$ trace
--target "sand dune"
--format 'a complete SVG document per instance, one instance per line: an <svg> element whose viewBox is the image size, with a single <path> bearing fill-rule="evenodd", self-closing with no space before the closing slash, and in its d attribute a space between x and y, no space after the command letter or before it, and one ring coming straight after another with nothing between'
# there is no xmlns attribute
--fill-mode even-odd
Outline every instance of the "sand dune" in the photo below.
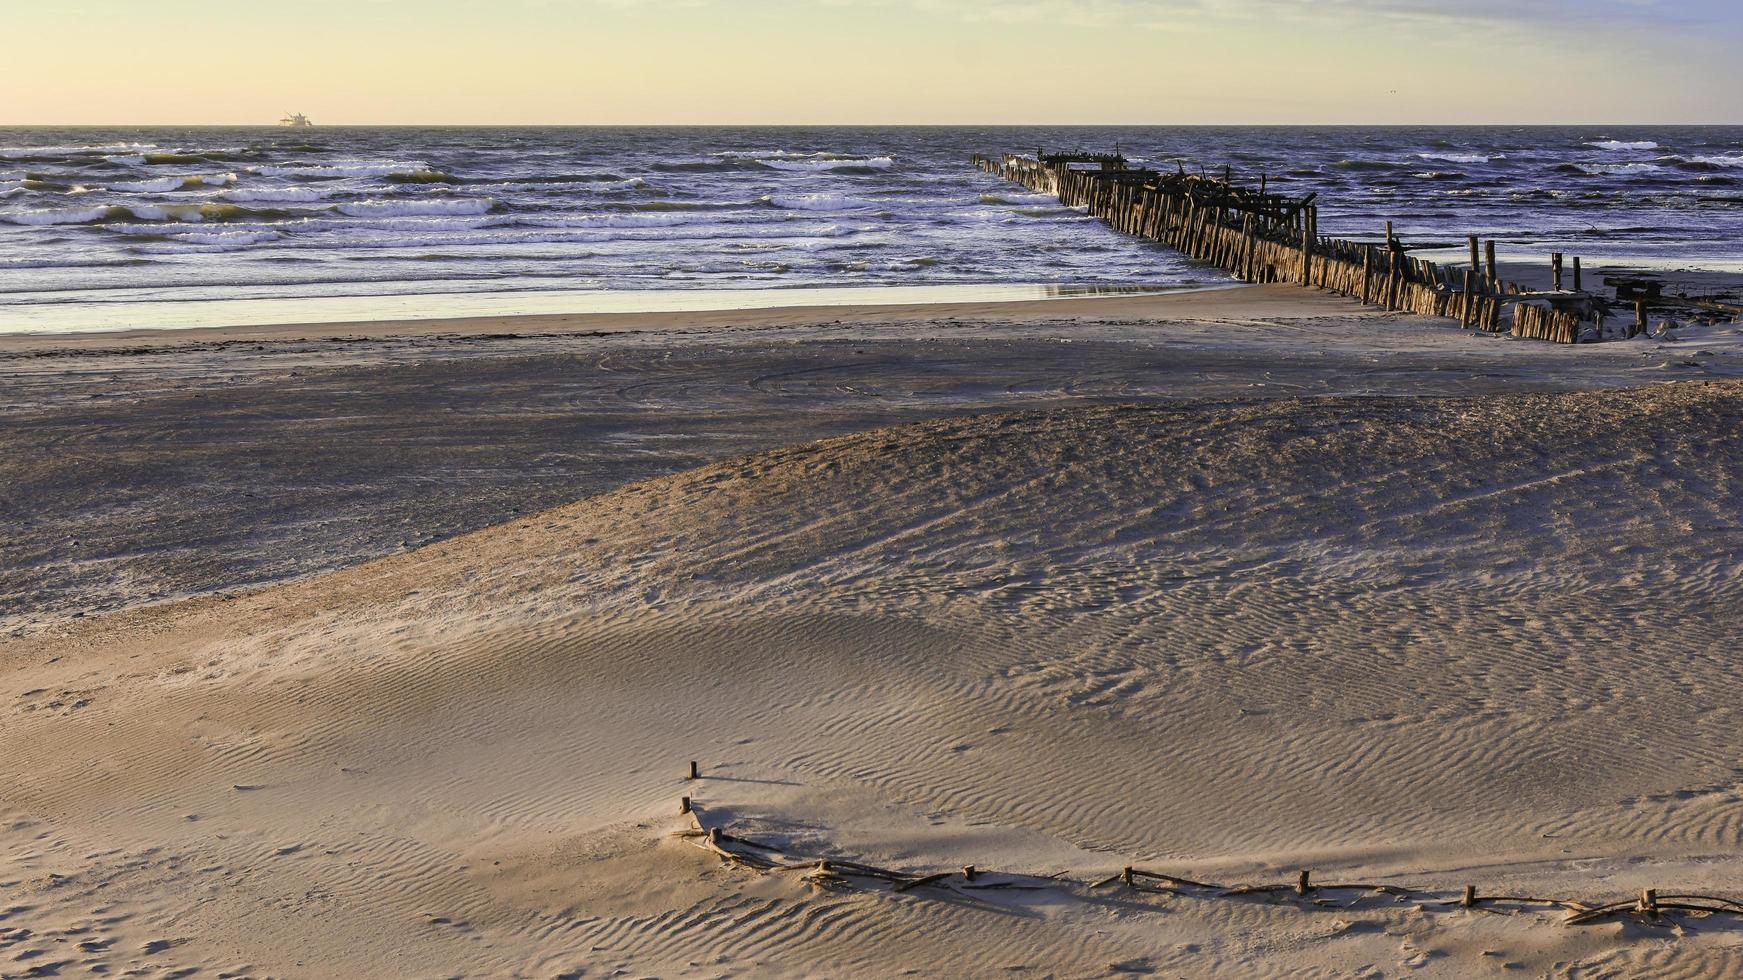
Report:
<svg viewBox="0 0 1743 980"><path fill-rule="evenodd" d="M1692 382L1615 392L1082 406L911 423L734 458L644 482L361 566L244 594L119 613L0 646L0 747L13 777L0 794L0 959L15 973L192 969L204 975L1026 974L1483 975L1517 969L1579 976L1728 975L1743 967L1743 931L1716 921L1681 936L1622 923L1572 930L1546 914L1497 915L1370 901L1348 908L1094 892L1077 884L974 901L951 893L815 893L791 875L756 876L675 838L678 796L693 795L705 817L805 856L836 855L919 871L976 866L1087 882L1133 863L1226 880L1290 880L1295 869L1453 891L1464 883L1590 898L1625 897L1641 887L1734 890L1743 825L1743 691L1729 656L1739 637L1743 388Z"/></svg>

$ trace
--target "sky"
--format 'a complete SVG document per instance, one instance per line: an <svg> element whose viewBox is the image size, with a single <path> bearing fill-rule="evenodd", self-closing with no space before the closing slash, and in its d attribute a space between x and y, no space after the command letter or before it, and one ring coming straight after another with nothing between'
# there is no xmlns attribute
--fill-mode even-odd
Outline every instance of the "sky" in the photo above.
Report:
<svg viewBox="0 0 1743 980"><path fill-rule="evenodd" d="M0 0L0 18L10 38L0 65L0 124L261 124L295 110L322 124L646 124L1743 123L1743 0L414 0Z"/></svg>

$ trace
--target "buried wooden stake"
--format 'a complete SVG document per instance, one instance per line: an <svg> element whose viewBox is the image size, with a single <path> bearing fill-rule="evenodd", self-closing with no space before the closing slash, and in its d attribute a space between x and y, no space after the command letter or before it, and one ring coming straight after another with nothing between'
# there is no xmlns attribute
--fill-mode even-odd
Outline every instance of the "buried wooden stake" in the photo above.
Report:
<svg viewBox="0 0 1743 980"><path fill-rule="evenodd" d="M977 874L976 869L974 865L963 866L962 873L965 879L972 882L976 880Z"/></svg>
<svg viewBox="0 0 1743 980"><path fill-rule="evenodd" d="M1477 888L1473 885L1465 885L1464 892L1460 905L1465 908L1472 908L1476 906L1477 902Z"/></svg>
<svg viewBox="0 0 1743 980"><path fill-rule="evenodd" d="M1554 291L1559 292L1563 290L1563 253L1556 252L1551 254L1551 266Z"/></svg>
<svg viewBox="0 0 1743 980"><path fill-rule="evenodd" d="M1581 264L1581 260L1578 256L1574 256L1572 261L1573 267L1573 288L1575 292L1583 292L1583 281Z"/></svg>
<svg viewBox="0 0 1743 980"><path fill-rule="evenodd" d="M1646 300L1636 300L1636 321L1634 329L1630 335L1632 337L1646 332L1648 323L1647 304Z"/></svg>
<svg viewBox="0 0 1743 980"><path fill-rule="evenodd" d="M1659 907L1656 889L1647 888L1643 890L1638 901L1637 909L1655 920L1659 917Z"/></svg>
<svg viewBox="0 0 1743 980"><path fill-rule="evenodd" d="M692 801L690 797L686 796L680 798L680 815L692 813Z"/></svg>
<svg viewBox="0 0 1743 980"><path fill-rule="evenodd" d="M1308 894L1312 889L1310 882L1310 870L1303 869L1299 873L1298 882L1296 888L1298 894L1304 896Z"/></svg>
<svg viewBox="0 0 1743 980"><path fill-rule="evenodd" d="M698 762L693 760L689 762L689 773L687 779L694 780L700 779Z"/></svg>
<svg viewBox="0 0 1743 980"><path fill-rule="evenodd" d="M1134 884L1134 867L1128 866L1123 869L1120 877L1122 882L1129 887Z"/></svg>

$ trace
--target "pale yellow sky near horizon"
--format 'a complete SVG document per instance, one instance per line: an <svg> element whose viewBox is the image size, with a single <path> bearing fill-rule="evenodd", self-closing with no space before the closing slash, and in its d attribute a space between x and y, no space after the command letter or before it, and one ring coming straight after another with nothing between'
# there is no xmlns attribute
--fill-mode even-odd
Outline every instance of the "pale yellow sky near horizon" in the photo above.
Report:
<svg viewBox="0 0 1743 980"><path fill-rule="evenodd" d="M237 9L193 0L63 0L47 5L0 0L14 42L0 66L0 125L259 124L298 110L321 124L1286 123L1743 123L1743 75L1731 53L1743 35L1743 13L1715 0L1015 0L998 6L961 0L421 0L292 0Z"/></svg>

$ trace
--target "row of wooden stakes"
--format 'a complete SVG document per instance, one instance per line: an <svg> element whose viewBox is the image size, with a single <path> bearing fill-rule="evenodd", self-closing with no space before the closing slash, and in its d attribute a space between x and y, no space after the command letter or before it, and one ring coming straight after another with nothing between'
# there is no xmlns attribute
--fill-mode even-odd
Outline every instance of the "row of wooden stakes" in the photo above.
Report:
<svg viewBox="0 0 1743 980"><path fill-rule="evenodd" d="M1500 279L1492 240L1480 257L1478 237L1469 237L1470 265L1460 270L1409 255L1388 228L1385 247L1320 235L1314 196L1299 201L1235 186L1230 179L1108 167L1097 170L1073 169L1066 157L1031 158L1009 155L997 160L976 155L976 167L1101 217L1117 230L1167 245L1252 283L1290 282L1331 291L1394 311L1455 319L1465 328L1575 344L1589 334L1603 337L1603 304L1581 290L1579 259L1574 260L1575 289L1561 292L1562 256L1553 256L1556 291L1536 294ZM1646 328L1643 306L1628 337Z"/></svg>
<svg viewBox="0 0 1743 980"><path fill-rule="evenodd" d="M1294 897L1308 901L1299 908L1330 904L1326 896L1335 893L1381 896L1422 906L1494 912L1539 908L1563 911L1566 925L1588 925L1621 917L1633 917L1656 925L1670 912L1743 917L1743 901L1717 896L1643 889L1635 898L1606 902L1481 893L1476 885L1466 884L1458 898L1443 897L1448 893L1377 883L1322 883L1314 881L1310 870L1299 870L1293 883L1227 886L1129 866L1116 875L1091 882L1056 875L1044 876L997 872L965 864L959 871L911 872L883 868L840 857L789 858L783 847L728 832L723 825L708 826L700 806L689 795L680 799L679 814L690 817L690 827L673 835L692 840L728 864L758 873L796 872L810 885L822 888L852 888L858 882L881 882L897 893L941 887L972 898L974 892L991 890L1022 891L1064 890L1085 893L1116 886L1135 892L1179 895L1202 899L1225 899ZM697 762L690 762L688 780L702 779Z"/></svg>

